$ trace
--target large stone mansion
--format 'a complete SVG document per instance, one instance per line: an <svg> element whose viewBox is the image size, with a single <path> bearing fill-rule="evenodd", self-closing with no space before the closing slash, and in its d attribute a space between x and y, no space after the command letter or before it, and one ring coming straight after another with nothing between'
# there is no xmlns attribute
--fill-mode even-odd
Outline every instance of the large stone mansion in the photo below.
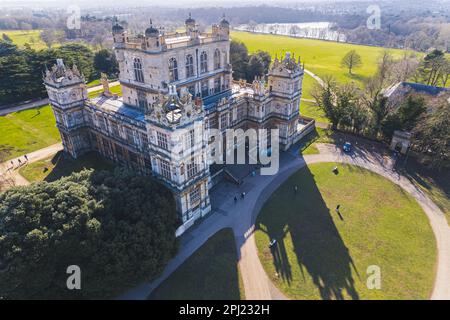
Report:
<svg viewBox="0 0 450 320"><path fill-rule="evenodd" d="M280 60L274 60L267 76L268 84L260 77L251 84L232 81L232 67L230 63L230 25L224 18L207 33L199 32L195 20L190 17L185 22L186 30L182 33L165 33L150 24L143 35L132 37L117 22L113 27L114 49L120 71L119 79L123 95L119 97L109 92L108 85L104 82L105 92L100 97L89 99L84 78L75 65L70 69L60 60L43 76L65 151L75 158L88 151L95 150L108 159L146 174L151 174L173 191L182 224L176 234L181 234L197 220L211 211L209 190L212 186L210 168L207 158L211 141L207 131L212 128L224 131L229 128L240 128L244 130L251 128L279 129L280 148L285 151L304 134L299 109L304 71L299 61L288 54ZM202 127L204 134L199 137L194 136L194 125ZM194 139L199 139L200 143L193 143Z"/></svg>

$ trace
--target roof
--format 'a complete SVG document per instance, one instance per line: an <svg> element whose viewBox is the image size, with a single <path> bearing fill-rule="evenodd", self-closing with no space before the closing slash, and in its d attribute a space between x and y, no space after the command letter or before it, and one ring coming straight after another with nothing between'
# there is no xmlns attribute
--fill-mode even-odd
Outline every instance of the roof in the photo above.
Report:
<svg viewBox="0 0 450 320"><path fill-rule="evenodd" d="M145 117L144 113L136 109L132 108L128 106L123 102L122 98L114 99L116 98L108 98L104 96L101 96L90 99L89 101L96 106L100 108L117 114L131 119L132 120L143 122L145 121Z"/></svg>
<svg viewBox="0 0 450 320"><path fill-rule="evenodd" d="M384 96L389 97L401 87L402 88L406 88L413 91L417 93L420 93L427 94L435 96L443 92L445 92L449 91L449 88L440 87L427 85L418 83L406 82L399 82L384 90Z"/></svg>

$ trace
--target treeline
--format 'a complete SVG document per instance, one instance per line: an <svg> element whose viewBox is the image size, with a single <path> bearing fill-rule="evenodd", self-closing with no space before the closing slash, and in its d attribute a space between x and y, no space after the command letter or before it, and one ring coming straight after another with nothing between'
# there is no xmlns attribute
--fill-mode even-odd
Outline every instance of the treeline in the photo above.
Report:
<svg viewBox="0 0 450 320"><path fill-rule="evenodd" d="M412 150L431 155L431 165L438 168L448 167L450 160L450 106L448 94L442 94L436 97L425 94L411 93L407 94L405 99L398 101L389 99L385 94L387 88L400 81L405 81L414 77L420 77L424 80L437 78L440 73L439 64L441 54L433 52L420 61L416 61L415 57L404 56L401 60L394 60L390 54L385 52L379 60L377 74L365 80L363 88L357 87L354 83L340 84L331 76L325 77L323 86L317 84L311 93L317 103L331 122L332 129L337 129L375 139L389 142L395 130L403 130L413 132Z"/></svg>
<svg viewBox="0 0 450 320"><path fill-rule="evenodd" d="M243 79L250 83L254 80L256 76L265 76L268 72L271 62L271 57L269 53L264 51L258 51L250 55L248 54L248 50L244 43L232 40L230 46L230 62L233 68L233 79L238 80Z"/></svg>
<svg viewBox="0 0 450 320"><path fill-rule="evenodd" d="M88 47L80 44L72 43L62 45L57 48L53 48L42 50L34 50L27 46L23 49L18 47L9 41L0 40L0 105L23 101L29 99L46 97L46 92L43 83L43 73L46 67L50 68L55 63L57 58L61 58L69 66L76 64L83 74L88 82L95 79L98 79L100 72L105 72L111 75L117 73L117 64L113 53L105 49L95 53Z"/></svg>
<svg viewBox="0 0 450 320"><path fill-rule="evenodd" d="M99 299L114 298L132 286L156 278L177 251L178 245L174 232L180 223L171 192L148 177L144 177L122 169L117 169L113 172L86 170L50 183L44 182L36 183L26 187L17 187L0 194L0 299ZM77 266L82 273L79 283L73 270L67 272L69 266ZM67 283L74 285L80 284L82 290L68 290ZM75 276L67 281L71 274Z"/></svg>

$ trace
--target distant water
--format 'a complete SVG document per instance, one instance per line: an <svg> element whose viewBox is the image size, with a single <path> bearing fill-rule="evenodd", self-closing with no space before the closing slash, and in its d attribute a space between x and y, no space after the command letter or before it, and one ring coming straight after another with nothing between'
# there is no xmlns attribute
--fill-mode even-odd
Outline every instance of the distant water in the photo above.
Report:
<svg viewBox="0 0 450 320"><path fill-rule="evenodd" d="M338 32L332 29L334 23L326 22L313 22L311 23L288 23L252 24L243 24L235 27L236 30L270 34L286 35L296 37L317 39L346 42L346 38L344 34Z"/></svg>

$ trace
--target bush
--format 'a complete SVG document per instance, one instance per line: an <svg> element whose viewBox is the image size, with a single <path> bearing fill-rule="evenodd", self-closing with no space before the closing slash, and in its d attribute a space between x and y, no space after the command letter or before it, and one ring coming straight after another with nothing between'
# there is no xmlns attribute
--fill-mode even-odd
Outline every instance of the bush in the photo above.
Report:
<svg viewBox="0 0 450 320"><path fill-rule="evenodd" d="M62 299L109 298L142 281L152 280L160 274L168 261L176 253L177 245L175 231L179 223L171 192L147 177L138 176L121 168L113 172L85 170L51 183L43 182L24 187L11 189L0 195L0 296L9 299ZM81 270L81 290L68 290L65 283L70 275L66 273L68 265L78 265Z"/></svg>

